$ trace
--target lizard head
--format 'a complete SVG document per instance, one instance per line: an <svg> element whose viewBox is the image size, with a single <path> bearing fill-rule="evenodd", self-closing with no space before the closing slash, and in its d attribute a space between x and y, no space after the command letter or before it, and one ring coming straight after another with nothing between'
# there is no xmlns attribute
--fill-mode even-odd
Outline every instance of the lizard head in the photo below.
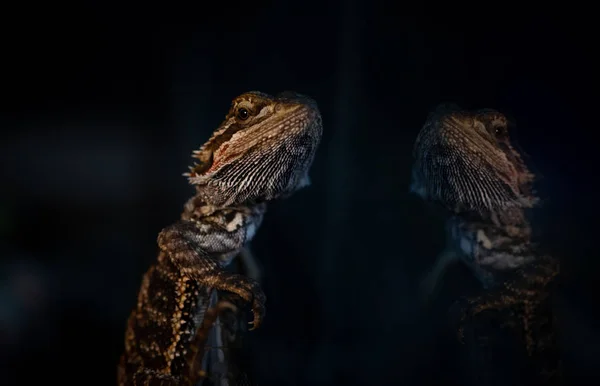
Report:
<svg viewBox="0 0 600 386"><path fill-rule="evenodd" d="M463 110L454 105L441 105L430 114L415 143L413 154L415 161L413 165L411 191L425 199L440 202L449 210L457 212L462 210L489 211L514 207L524 208L533 206L536 201L531 189L534 176L524 163L519 153L511 144L508 120L503 114L491 109L472 111Z"/></svg>
<svg viewBox="0 0 600 386"><path fill-rule="evenodd" d="M322 122L320 113L315 102L308 97L291 92L286 92L273 96L258 92L247 92L235 98L225 119L207 142L192 155L200 161L189 168L190 172L185 174L188 178L190 183L196 185L199 191L207 202L217 206L236 205L247 202L270 200L286 196L303 187L309 185L308 171L311 165L322 134Z"/></svg>

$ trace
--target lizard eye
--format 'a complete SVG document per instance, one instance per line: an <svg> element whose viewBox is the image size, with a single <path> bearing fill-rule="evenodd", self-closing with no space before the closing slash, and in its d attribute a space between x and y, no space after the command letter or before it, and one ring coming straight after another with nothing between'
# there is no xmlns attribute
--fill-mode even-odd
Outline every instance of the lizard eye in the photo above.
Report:
<svg viewBox="0 0 600 386"><path fill-rule="evenodd" d="M238 108L236 112L236 117L241 120L243 121L247 120L250 115L249 111L245 108L241 107L242 108Z"/></svg>

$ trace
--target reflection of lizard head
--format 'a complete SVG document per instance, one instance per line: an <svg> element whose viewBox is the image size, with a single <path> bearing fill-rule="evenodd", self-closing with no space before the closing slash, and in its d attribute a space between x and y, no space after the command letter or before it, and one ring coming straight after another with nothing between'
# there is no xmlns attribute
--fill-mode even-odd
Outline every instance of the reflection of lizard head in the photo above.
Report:
<svg viewBox="0 0 600 386"><path fill-rule="evenodd" d="M286 196L309 184L308 170L311 165L322 134L322 122L320 113L315 102L308 97L291 92L284 92L274 97L263 93L255 92L247 92L235 98L225 119L209 140L193 155L200 162L191 167L186 175L191 183L197 186L208 202L214 205L235 205L253 201L270 200Z"/></svg>
<svg viewBox="0 0 600 386"><path fill-rule="evenodd" d="M415 160L411 190L425 199L440 202L448 209L456 212L464 210L489 211L513 207L531 207L536 200L531 191L533 176L514 147L510 143L507 118L499 112L491 110L466 111L451 105L442 105L431 113L419 134L414 149Z"/></svg>

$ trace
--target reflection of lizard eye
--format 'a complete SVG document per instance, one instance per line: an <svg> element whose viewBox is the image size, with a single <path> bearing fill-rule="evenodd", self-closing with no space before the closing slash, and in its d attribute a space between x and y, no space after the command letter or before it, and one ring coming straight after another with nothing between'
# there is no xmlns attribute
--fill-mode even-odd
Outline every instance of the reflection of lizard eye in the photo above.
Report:
<svg viewBox="0 0 600 386"><path fill-rule="evenodd" d="M494 129L494 134L495 132L496 137L501 137L505 135L507 133L505 128L500 126L499 126Z"/></svg>
<svg viewBox="0 0 600 386"><path fill-rule="evenodd" d="M248 119L249 115L250 115L248 110L245 108L239 108L236 113L237 118L243 121L244 120Z"/></svg>

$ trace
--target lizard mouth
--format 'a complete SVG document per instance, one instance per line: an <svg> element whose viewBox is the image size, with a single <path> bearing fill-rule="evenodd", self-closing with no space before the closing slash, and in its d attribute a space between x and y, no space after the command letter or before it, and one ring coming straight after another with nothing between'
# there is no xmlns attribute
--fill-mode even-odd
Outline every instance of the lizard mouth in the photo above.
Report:
<svg viewBox="0 0 600 386"><path fill-rule="evenodd" d="M200 151L194 152L193 157L200 159L200 163L196 163L190 167L190 172L183 175L190 177L196 177L201 175L206 174L213 164L214 162L214 153L212 149L205 149L204 151Z"/></svg>

